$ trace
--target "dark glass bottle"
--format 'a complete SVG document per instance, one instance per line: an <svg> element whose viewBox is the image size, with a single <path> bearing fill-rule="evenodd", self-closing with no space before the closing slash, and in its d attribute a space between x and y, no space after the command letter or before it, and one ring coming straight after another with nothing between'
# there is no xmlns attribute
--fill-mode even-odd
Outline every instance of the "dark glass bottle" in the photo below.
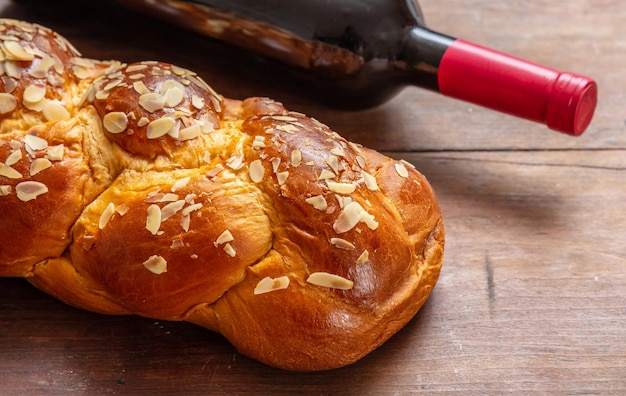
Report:
<svg viewBox="0 0 626 396"><path fill-rule="evenodd" d="M430 30L425 25L419 5L412 0L141 0L120 0L125 4L160 17L184 27L255 52L289 66L288 72L305 81L307 89L314 87L317 94L331 104L347 108L360 108L374 106L387 100L408 84L436 91L442 94L526 119L546 124L549 128L572 135L580 135L590 123L597 103L597 86L591 78L567 72L562 72Z"/></svg>

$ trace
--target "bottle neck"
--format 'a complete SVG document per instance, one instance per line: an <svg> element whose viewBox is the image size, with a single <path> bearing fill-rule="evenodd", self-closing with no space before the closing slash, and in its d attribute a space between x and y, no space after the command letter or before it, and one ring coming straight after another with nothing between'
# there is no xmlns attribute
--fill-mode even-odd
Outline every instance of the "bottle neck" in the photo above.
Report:
<svg viewBox="0 0 626 396"><path fill-rule="evenodd" d="M592 118L597 100L597 87L595 82L589 78L571 73L559 71L459 39L455 39L422 27L415 27L410 31L402 58L409 73L415 76L415 83L419 85L439 92L444 95L522 118L546 124L549 128L571 135L580 135L588 126Z"/></svg>

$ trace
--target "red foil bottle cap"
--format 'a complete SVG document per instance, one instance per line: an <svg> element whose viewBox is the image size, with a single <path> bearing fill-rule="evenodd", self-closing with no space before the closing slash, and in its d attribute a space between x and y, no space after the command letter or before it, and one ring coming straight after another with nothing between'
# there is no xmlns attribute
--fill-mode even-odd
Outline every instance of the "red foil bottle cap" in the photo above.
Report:
<svg viewBox="0 0 626 396"><path fill-rule="evenodd" d="M549 96L545 120L547 126L552 129L577 136L583 133L590 123L593 116L597 101L597 86L594 81L586 77L570 73L561 73L554 83L553 89Z"/></svg>
<svg viewBox="0 0 626 396"><path fill-rule="evenodd" d="M581 135L591 122L597 102L597 85L591 78L570 73L564 73L459 39L448 48L441 60L438 75L439 89L442 94L526 119L543 123L553 130L576 136Z"/></svg>

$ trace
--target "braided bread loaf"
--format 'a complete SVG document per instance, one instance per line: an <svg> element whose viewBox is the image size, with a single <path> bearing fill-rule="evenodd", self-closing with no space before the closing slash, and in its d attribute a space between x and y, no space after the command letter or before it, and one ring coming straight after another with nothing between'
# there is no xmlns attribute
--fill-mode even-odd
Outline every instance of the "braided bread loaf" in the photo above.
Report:
<svg viewBox="0 0 626 396"><path fill-rule="evenodd" d="M287 110L279 103L259 97L241 101L222 98L192 71L156 61L127 64L84 59L63 37L42 26L1 19L0 87L0 276L24 277L40 289L72 306L105 314L135 314L157 319L189 321L221 333L242 353L270 365L291 370L323 370L350 364L370 352L406 324L426 300L439 275L444 237L439 205L429 183L410 165L349 142L316 120Z"/></svg>

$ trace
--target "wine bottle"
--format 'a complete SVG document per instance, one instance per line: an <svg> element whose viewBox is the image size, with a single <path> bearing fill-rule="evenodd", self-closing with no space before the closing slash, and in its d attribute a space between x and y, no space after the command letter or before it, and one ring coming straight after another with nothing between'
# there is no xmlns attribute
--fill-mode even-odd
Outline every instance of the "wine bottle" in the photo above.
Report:
<svg viewBox="0 0 626 396"><path fill-rule="evenodd" d="M184 27L257 53L289 67L289 73L307 81L307 87L315 86L322 97L333 104L349 108L374 106L386 101L407 85L420 86L460 100L547 125L550 129L576 136L582 134L591 121L597 103L597 85L591 78L568 72L562 72L460 39L436 32L426 27L420 7L415 0L326 0L322 1L300 0L121 0L125 4Z"/></svg>

